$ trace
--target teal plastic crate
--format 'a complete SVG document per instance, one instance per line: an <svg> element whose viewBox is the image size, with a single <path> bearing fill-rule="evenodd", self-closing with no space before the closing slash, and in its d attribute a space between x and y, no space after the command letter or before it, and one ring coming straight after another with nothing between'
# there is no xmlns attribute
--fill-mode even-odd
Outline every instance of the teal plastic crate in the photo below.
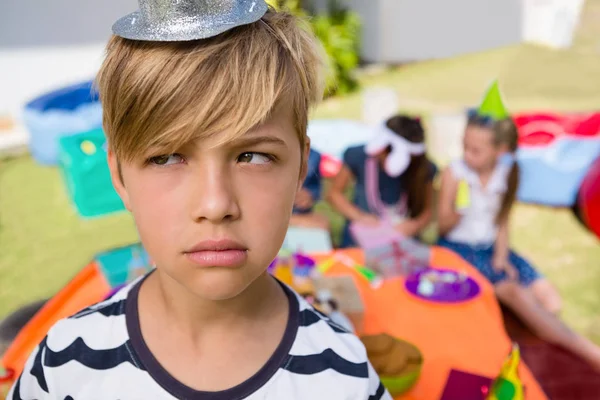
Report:
<svg viewBox="0 0 600 400"><path fill-rule="evenodd" d="M130 245L105 251L96 255L95 260L99 266L100 270L111 287L114 288L127 283L148 272L152 267L149 256L141 244L142 243L137 243Z"/></svg>
<svg viewBox="0 0 600 400"><path fill-rule="evenodd" d="M67 191L79 214L83 217L97 217L126 209L113 186L107 162L107 156L105 148L106 139L102 130L98 129L70 136L62 137L59 143L59 165L66 185Z"/></svg>

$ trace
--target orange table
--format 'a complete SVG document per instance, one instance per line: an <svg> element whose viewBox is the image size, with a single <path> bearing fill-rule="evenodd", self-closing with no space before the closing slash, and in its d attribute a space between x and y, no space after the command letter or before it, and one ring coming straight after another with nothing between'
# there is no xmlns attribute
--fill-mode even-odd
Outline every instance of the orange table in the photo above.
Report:
<svg viewBox="0 0 600 400"><path fill-rule="evenodd" d="M505 331L502 315L491 285L475 268L451 251L442 248L432 247L432 266L468 273L481 287L481 294L476 298L468 302L456 304L442 304L427 302L416 297L405 290L403 278L389 279L381 286L375 289L363 278L342 264L336 264L326 272L329 276L352 274L365 306L364 334L373 334L385 332L413 343L423 352L424 362L420 379L411 391L397 399L406 400L438 400L441 396L451 369L456 369L492 378L496 376L511 347L511 342ZM537 382L527 367L521 364L520 375L526 388L527 400L543 400L547 399ZM361 264L365 260L361 250L340 250Z"/></svg>
<svg viewBox="0 0 600 400"><path fill-rule="evenodd" d="M42 340L51 327L58 321L102 300L110 292L110 286L100 271L96 263L92 262L88 265L73 279L44 305L19 333L0 361L5 368L14 371L15 376L19 376L29 356L35 348Z"/></svg>
<svg viewBox="0 0 600 400"><path fill-rule="evenodd" d="M373 290L364 278L354 273L353 278L359 290L366 309L363 334L385 332L413 343L420 348L424 356L424 363L421 377L416 385L410 392L398 398L404 400L436 400L440 398L449 372L453 368L493 378L499 371L501 365L510 350L511 342L505 332L501 313L491 286L472 266L451 251L433 247L431 265L466 272L480 284L482 292L479 297L467 303L448 305L430 303L419 299L406 292L401 278L386 281L381 287ZM2 360L2 364L19 372L26 358L54 322L102 299L110 288L99 272L96 265L92 263L87 267L37 314L20 334ZM528 369L522 365L521 376L527 388L527 400L546 400L544 394ZM326 274L343 275L353 274L349 268L340 264L332 267ZM357 249L341 251L359 262L363 262L363 252Z"/></svg>

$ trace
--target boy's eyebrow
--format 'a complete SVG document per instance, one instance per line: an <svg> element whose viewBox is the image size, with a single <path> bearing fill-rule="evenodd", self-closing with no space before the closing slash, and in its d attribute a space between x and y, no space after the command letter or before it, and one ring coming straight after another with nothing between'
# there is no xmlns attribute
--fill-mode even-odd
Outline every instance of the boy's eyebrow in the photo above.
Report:
<svg viewBox="0 0 600 400"><path fill-rule="evenodd" d="M233 141L232 144L237 147L238 146L252 146L262 144L271 144L279 146L287 147L287 144L282 139L272 136L244 136L240 138Z"/></svg>

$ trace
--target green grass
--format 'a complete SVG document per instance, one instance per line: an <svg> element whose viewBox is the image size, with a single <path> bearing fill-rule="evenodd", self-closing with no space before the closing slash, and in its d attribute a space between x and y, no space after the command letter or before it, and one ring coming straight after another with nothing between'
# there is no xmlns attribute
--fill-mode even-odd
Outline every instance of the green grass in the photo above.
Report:
<svg viewBox="0 0 600 400"><path fill-rule="evenodd" d="M75 213L69 202L64 186L57 169L39 166L28 156L0 161L0 318L18 306L35 299L52 295L83 267L88 263L96 252L136 240L136 236L132 219L126 214L122 214L94 220L82 220Z"/></svg>
<svg viewBox="0 0 600 400"><path fill-rule="evenodd" d="M548 109L557 110L586 110L600 108L600 26L596 22L600 16L600 0L589 0L574 48L559 52L528 45L517 46L444 60L426 62L387 70L376 74L364 74L359 78L365 87L385 86L394 88L399 94L402 108L414 112L427 113L459 110L478 101L486 85L495 77L500 77L510 108L514 110ZM50 296L60 288L99 251L136 241L133 220L125 213L93 220L82 220L75 213L69 202L57 169L39 166L27 156L0 160L0 318L19 306L35 299ZM515 248L531 260L559 289L564 298L564 319L572 326L600 343L600 291L600 246L598 240L581 227L569 211L518 205L513 216L512 239ZM348 97L330 99L316 110L314 118L361 118L361 99L359 93ZM343 220L334 215L334 225L338 233Z"/></svg>
<svg viewBox="0 0 600 400"><path fill-rule="evenodd" d="M429 61L391 68L383 73L366 74L361 77L363 86L386 86L397 90L402 107L415 111L454 111L479 102L485 87L495 78L499 78L508 104L513 111L537 109L568 110L597 110L600 106L600 55L600 0L586 0L586 5L572 48L560 52L534 45L518 45L447 59ZM353 96L348 99L333 99L318 111L319 116L337 116L340 112L360 118L360 96Z"/></svg>

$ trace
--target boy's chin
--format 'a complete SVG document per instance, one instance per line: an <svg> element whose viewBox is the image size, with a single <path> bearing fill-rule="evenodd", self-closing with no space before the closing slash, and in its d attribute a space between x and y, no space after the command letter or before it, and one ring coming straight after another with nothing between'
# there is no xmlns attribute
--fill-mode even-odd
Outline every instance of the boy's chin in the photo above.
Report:
<svg viewBox="0 0 600 400"><path fill-rule="evenodd" d="M247 290L254 282L258 278L248 276L240 271L203 271L199 275L185 282L180 283L196 296L204 300L215 301L224 301L233 299L239 296Z"/></svg>

